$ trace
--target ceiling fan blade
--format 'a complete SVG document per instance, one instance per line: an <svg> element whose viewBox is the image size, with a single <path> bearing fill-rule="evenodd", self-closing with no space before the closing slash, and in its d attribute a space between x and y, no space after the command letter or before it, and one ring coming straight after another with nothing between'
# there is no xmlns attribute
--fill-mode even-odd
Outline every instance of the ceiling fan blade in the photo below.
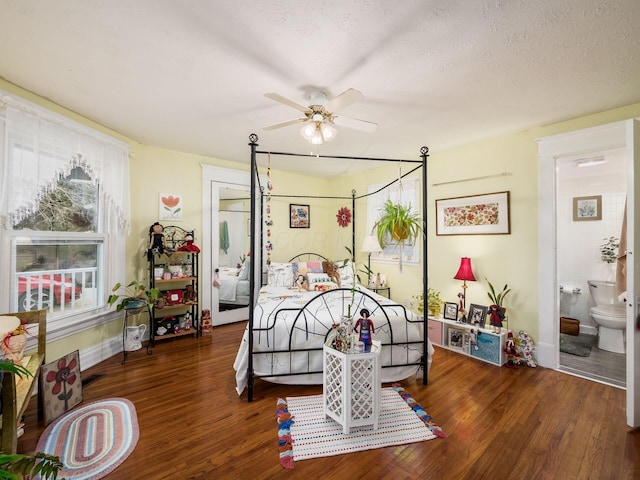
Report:
<svg viewBox="0 0 640 480"><path fill-rule="evenodd" d="M369 133L373 133L377 128L378 124L362 120L344 116L334 116L333 119L333 123L337 125L358 130L363 131Z"/></svg>
<svg viewBox="0 0 640 480"><path fill-rule="evenodd" d="M298 123L300 123L304 122L308 120L305 116L304 118L300 118L287 121L263 127L263 130L272 130L284 127Z"/></svg>
<svg viewBox="0 0 640 480"><path fill-rule="evenodd" d="M276 93L265 93L264 96L269 98L273 100L291 107L296 109L306 114L309 110L309 108L291 100L284 97Z"/></svg>
<svg viewBox="0 0 640 480"><path fill-rule="evenodd" d="M341 109L351 104L364 99L364 95L360 91L353 89L348 89L339 95L328 102L325 106L326 110L331 113L335 113Z"/></svg>

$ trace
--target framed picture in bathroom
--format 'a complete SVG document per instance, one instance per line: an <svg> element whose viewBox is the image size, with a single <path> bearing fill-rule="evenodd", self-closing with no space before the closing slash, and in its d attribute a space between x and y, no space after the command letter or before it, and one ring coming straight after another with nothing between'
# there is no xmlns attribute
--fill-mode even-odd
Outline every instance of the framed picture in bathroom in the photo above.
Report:
<svg viewBox="0 0 640 480"><path fill-rule="evenodd" d="M602 198L601 194L596 196L574 197L573 200L573 221L583 221L602 220Z"/></svg>

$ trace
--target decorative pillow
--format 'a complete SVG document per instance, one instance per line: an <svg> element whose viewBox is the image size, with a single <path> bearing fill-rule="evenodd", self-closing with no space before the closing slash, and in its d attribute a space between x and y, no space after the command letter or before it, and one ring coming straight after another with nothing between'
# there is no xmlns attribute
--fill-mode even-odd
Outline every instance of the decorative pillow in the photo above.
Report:
<svg viewBox="0 0 640 480"><path fill-rule="evenodd" d="M311 290L313 289L313 285L317 283L326 283L331 282L330 278L327 274L323 273L317 273L309 272L311 273L307 273L307 281L309 286L308 289Z"/></svg>
<svg viewBox="0 0 640 480"><path fill-rule="evenodd" d="M246 259L242 264L238 274L238 279L241 280L248 280L249 278L250 262Z"/></svg>
<svg viewBox="0 0 640 480"><path fill-rule="evenodd" d="M323 273L322 265L322 261L308 261L306 262L301 262L293 263L293 269L294 277L297 277L297 275L305 275L310 272L313 273Z"/></svg>
<svg viewBox="0 0 640 480"><path fill-rule="evenodd" d="M268 285L276 287L292 287L294 280L293 268L291 263L271 263L268 268Z"/></svg>

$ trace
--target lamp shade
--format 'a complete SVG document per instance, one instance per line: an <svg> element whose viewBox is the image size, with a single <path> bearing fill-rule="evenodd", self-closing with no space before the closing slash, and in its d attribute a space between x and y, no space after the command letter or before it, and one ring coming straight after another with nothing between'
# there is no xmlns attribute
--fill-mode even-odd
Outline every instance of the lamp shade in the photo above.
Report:
<svg viewBox="0 0 640 480"><path fill-rule="evenodd" d="M320 121L316 121L305 125L301 128L300 132L303 137L313 145L320 145L333 139L336 135L337 131L333 126L326 122Z"/></svg>
<svg viewBox="0 0 640 480"><path fill-rule="evenodd" d="M365 236L361 249L361 251L370 253L374 252L378 252L383 251L381 247L376 236L372 235Z"/></svg>
<svg viewBox="0 0 640 480"><path fill-rule="evenodd" d="M454 279L466 281L476 281L476 280L472 271L471 262L470 258L466 257L462 257L458 271L454 277Z"/></svg>

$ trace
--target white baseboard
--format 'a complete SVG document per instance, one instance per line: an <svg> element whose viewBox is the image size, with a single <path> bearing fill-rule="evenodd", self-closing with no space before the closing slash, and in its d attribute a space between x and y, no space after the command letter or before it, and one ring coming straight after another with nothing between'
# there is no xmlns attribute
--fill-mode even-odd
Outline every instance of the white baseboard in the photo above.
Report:
<svg viewBox="0 0 640 480"><path fill-rule="evenodd" d="M94 366L115 355L123 355L123 341L122 334L107 340L102 343L80 351L80 361L81 371ZM143 337L142 340L144 342L149 340L148 330Z"/></svg>

